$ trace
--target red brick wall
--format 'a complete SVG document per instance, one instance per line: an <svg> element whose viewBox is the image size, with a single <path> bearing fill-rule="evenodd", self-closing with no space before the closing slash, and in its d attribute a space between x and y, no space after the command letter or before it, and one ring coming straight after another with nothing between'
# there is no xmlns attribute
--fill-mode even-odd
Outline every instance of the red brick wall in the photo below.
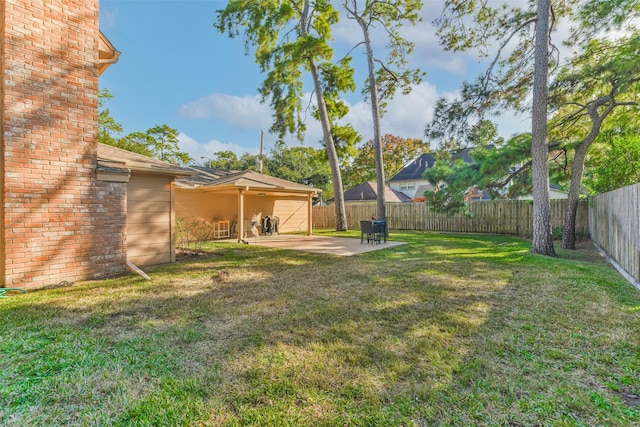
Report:
<svg viewBox="0 0 640 427"><path fill-rule="evenodd" d="M2 123L0 168L3 176L3 212L3 260L1 278L5 286L33 287L119 274L126 269L126 188L124 184L96 182L98 91L98 0L14 0L5 2L1 27L2 35Z"/></svg>

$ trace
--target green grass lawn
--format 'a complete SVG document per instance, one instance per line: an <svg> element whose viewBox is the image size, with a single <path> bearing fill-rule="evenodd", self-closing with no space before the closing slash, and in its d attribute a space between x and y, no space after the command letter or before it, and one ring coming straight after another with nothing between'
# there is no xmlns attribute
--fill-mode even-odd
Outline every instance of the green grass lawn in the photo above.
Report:
<svg viewBox="0 0 640 427"><path fill-rule="evenodd" d="M576 252L560 251L557 260L529 254L529 242L517 238L394 232L391 237L409 244L351 257L338 257L232 244L209 244L209 254L150 270L151 282L136 276L87 282L0 299L0 425L5 426L226 426L266 425L295 426L567 425L573 426L640 424L640 293L610 268L588 244Z"/></svg>

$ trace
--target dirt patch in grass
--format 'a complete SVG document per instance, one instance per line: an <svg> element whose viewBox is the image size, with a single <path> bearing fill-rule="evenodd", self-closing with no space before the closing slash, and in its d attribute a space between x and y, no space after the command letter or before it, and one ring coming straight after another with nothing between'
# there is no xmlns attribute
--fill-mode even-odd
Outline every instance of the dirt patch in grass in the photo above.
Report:
<svg viewBox="0 0 640 427"><path fill-rule="evenodd" d="M207 259L219 257L223 256L222 252L210 250L196 250L182 249L178 248L176 251L176 261L178 262L191 261L201 259Z"/></svg>

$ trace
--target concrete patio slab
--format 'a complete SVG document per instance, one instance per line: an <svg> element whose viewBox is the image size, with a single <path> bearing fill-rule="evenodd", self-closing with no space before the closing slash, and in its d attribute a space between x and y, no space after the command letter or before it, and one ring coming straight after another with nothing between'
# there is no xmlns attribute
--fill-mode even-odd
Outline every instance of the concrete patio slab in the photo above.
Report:
<svg viewBox="0 0 640 427"><path fill-rule="evenodd" d="M348 238L321 236L288 235L261 236L246 239L250 245L258 245L268 247L303 251L307 252L328 254L344 256L350 256L371 251L385 249L405 244L407 242L389 241L378 244L361 243L360 238Z"/></svg>

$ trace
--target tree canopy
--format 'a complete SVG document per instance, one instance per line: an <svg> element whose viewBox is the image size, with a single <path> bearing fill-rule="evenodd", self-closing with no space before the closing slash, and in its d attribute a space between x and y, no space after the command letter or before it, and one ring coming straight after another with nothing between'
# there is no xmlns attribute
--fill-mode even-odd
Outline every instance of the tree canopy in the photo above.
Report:
<svg viewBox="0 0 640 427"><path fill-rule="evenodd" d="M273 123L271 130L282 137L287 133L295 135L301 141L307 126L303 119L304 74L308 72L312 79L316 103L316 111L322 127L324 144L332 174L332 180L335 194L336 228L341 231L347 231L347 223L339 161L331 127L333 121L343 113L337 111L329 112L328 106L343 106L336 95L354 89L353 71L348 60L333 63L333 50L330 44L332 26L338 22L339 14L330 0L280 0L265 2L249 0L231 0L224 9L218 10L215 28L233 38L243 33L247 52L255 48L255 60L266 76L259 90L264 102L269 101L273 111Z"/></svg>
<svg viewBox="0 0 640 427"><path fill-rule="evenodd" d="M485 55L490 55L488 40L499 39L498 48L486 71L475 82L463 84L460 98L452 101L440 100L437 105L435 120L426 127L427 136L438 139L448 146L476 145L471 136L488 113L498 113L507 109L526 112L531 99L538 108L538 122L534 121L532 156L523 151L520 162L539 176L539 183L549 179L548 163L552 162L552 171L558 179L570 179L569 196L563 234L563 247L572 248L575 241L575 212L582 185L582 177L587 152L606 125L605 119L616 109L635 106L638 89L638 33L634 23L640 9L637 1L628 0L604 1L550 1L550 31L557 27L560 18L569 17L575 26L566 41L573 53L566 58L560 56L556 45L549 44L551 32L544 35L546 53L550 67L540 74L543 82L550 71L550 83L540 84L538 90L549 93L548 101L536 103L537 96L530 96L533 85L534 69L527 65L535 51L531 23L540 24L540 13L547 10L547 5L538 9L490 8L487 2L464 1L447 8L439 20L441 40L450 49L482 48ZM522 178L525 173L511 174L506 163L501 176ZM535 195L545 191L549 184L534 189L534 206L536 202ZM514 44L509 55L501 56L510 44ZM544 122L550 116L549 124L542 125L543 114L539 111L544 111ZM515 151L501 150L508 157ZM548 133L549 138L534 138ZM610 30L617 30L616 37L612 36ZM561 158L565 163L554 164Z"/></svg>
<svg viewBox="0 0 640 427"><path fill-rule="evenodd" d="M145 132L137 131L121 137L120 135L123 131L123 127L113 118L109 109L104 106L113 97L107 89L102 89L99 94L98 137L99 142L181 166L185 166L193 160L188 153L181 151L178 142L178 130L170 127L165 124L152 127Z"/></svg>

